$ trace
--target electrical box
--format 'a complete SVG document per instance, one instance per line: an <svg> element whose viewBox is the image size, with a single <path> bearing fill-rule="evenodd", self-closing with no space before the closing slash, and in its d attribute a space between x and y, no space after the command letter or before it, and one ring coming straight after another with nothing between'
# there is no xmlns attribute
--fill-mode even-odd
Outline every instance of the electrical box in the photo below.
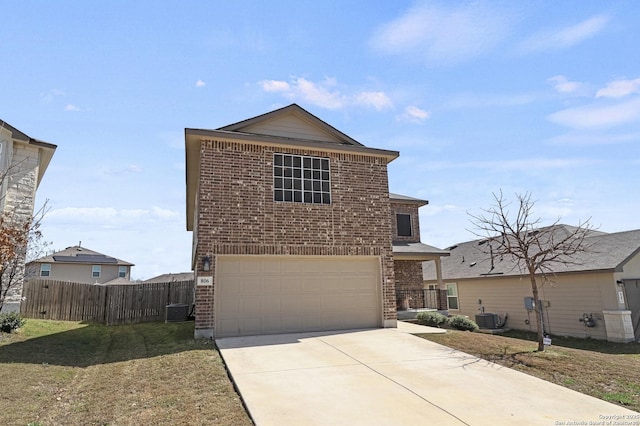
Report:
<svg viewBox="0 0 640 426"><path fill-rule="evenodd" d="M524 300L524 305L526 310L531 311L535 310L536 308L535 302L533 298L534 297L525 297Z"/></svg>

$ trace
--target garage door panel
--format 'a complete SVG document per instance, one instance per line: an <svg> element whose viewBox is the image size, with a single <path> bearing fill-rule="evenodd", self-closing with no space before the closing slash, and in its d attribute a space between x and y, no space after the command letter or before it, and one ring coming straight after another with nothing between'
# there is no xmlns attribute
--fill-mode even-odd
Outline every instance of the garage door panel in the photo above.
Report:
<svg viewBox="0 0 640 426"><path fill-rule="evenodd" d="M255 277L259 283L255 290L257 294L259 291L263 294L279 294L281 291L282 282L281 277L277 276L267 276L263 277Z"/></svg>
<svg viewBox="0 0 640 426"><path fill-rule="evenodd" d="M215 333L217 337L373 327L381 326L382 308L379 261L378 257L308 257L218 256L215 284Z"/></svg>
<svg viewBox="0 0 640 426"><path fill-rule="evenodd" d="M304 284L304 280L302 280L298 277L292 277L286 276L281 278L281 289L283 293L297 293L301 292Z"/></svg>
<svg viewBox="0 0 640 426"><path fill-rule="evenodd" d="M281 275L282 273L281 268L281 264L278 262L273 262L269 259L265 258L261 258L259 261L261 266L260 267L261 273L266 274L270 274Z"/></svg>
<svg viewBox="0 0 640 426"><path fill-rule="evenodd" d="M239 295L244 297L254 295L260 293L261 280L259 276L247 275L248 276L240 277L236 276L232 277L233 281L238 288Z"/></svg>

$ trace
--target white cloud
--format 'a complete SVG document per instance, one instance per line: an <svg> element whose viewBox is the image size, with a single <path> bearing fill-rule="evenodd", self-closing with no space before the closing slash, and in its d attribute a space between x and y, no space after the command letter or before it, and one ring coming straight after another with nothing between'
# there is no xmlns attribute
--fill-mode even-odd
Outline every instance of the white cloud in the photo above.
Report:
<svg viewBox="0 0 640 426"><path fill-rule="evenodd" d="M80 111L80 108L75 105L71 104L67 104L64 108L65 111L74 111L72 112Z"/></svg>
<svg viewBox="0 0 640 426"><path fill-rule="evenodd" d="M372 107L379 111L384 109L391 108L393 105L391 99L383 92L363 92L355 95L354 99L354 103L365 106Z"/></svg>
<svg viewBox="0 0 640 426"><path fill-rule="evenodd" d="M574 94L582 91L584 84L577 82L568 80L565 76L561 75L557 75L546 80L552 84L554 88L558 93L563 94Z"/></svg>
<svg viewBox="0 0 640 426"><path fill-rule="evenodd" d="M640 78L632 80L618 80L609 82L605 88L601 89L596 92L596 98L604 97L609 98L619 98L624 97L631 94L636 94L640 93Z"/></svg>
<svg viewBox="0 0 640 426"><path fill-rule="evenodd" d="M571 133L555 137L548 140L548 143L554 145L571 145L576 146L599 145L607 145L623 143L636 142L640 143L640 133L607 134L594 133L592 130L588 132L583 132Z"/></svg>
<svg viewBox="0 0 640 426"><path fill-rule="evenodd" d="M57 97L66 96L66 94L63 90L57 89L52 89L47 92L40 95L41 97L41 101L44 103L50 103Z"/></svg>
<svg viewBox="0 0 640 426"><path fill-rule="evenodd" d="M523 52L529 52L542 51L551 49L554 50L568 48L578 44L594 36L603 30L611 19L605 15L597 15L583 21L575 25L560 29L543 31L533 35L521 43L519 50Z"/></svg>
<svg viewBox="0 0 640 426"><path fill-rule="evenodd" d="M287 92L292 89L286 81L270 80L264 80L259 83L264 91L269 92Z"/></svg>
<svg viewBox="0 0 640 426"><path fill-rule="evenodd" d="M537 93L496 94L480 94L463 93L451 95L449 100L445 104L446 107L456 109L477 108L500 107L512 107L530 104L539 100L542 96Z"/></svg>
<svg viewBox="0 0 640 426"><path fill-rule="evenodd" d="M318 84L302 78L295 79L294 91L293 95L313 104L328 109L341 109L345 104L345 97L338 91L329 89L329 87L333 85L334 81L329 81L330 84L324 85L322 83Z"/></svg>
<svg viewBox="0 0 640 426"><path fill-rule="evenodd" d="M380 27L372 37L370 43L373 48L385 54L401 55L422 60L429 65L449 65L462 62L483 54L497 47L508 34L512 25L509 18L505 13L491 9L488 5L474 2L465 4L446 3L449 7L441 7L426 3L420 3L410 9L402 16Z"/></svg>
<svg viewBox="0 0 640 426"><path fill-rule="evenodd" d="M303 102L315 105L325 109L338 110L353 106L368 107L373 108L379 111L393 107L393 103L387 94L382 91L362 91L354 93L344 93L343 90L349 90L340 86L335 78L327 77L323 80L319 82L314 82L302 77L295 77L289 82L281 80L263 80L258 83L262 90L269 93L277 93L294 102Z"/></svg>
<svg viewBox="0 0 640 426"><path fill-rule="evenodd" d="M456 162L440 161L442 162L422 162L420 167L430 171L452 170L459 169L465 170L472 169L478 169L499 171L555 169L564 169L574 167L581 167L590 166L598 163L598 160L583 158L548 158L541 157L537 158L530 158L495 161L478 161Z"/></svg>
<svg viewBox="0 0 640 426"><path fill-rule="evenodd" d="M70 224L71 226L92 224L96 228L108 228L112 229L119 228L132 228L139 227L144 228L151 221L161 222L168 221L172 222L180 217L179 213L171 210L161 208L153 205L151 208L133 209L118 209L111 207L67 207L50 210L45 217L46 226L51 226L63 224Z"/></svg>
<svg viewBox="0 0 640 426"><path fill-rule="evenodd" d="M407 106L402 114L397 117L398 121L414 123L422 123L431 117L431 112L419 108L415 106Z"/></svg>
<svg viewBox="0 0 640 426"><path fill-rule="evenodd" d="M204 81L199 79L200 80L197 80L195 84L197 88L198 87L204 87L206 85L206 81L205 83Z"/></svg>
<svg viewBox="0 0 640 426"><path fill-rule="evenodd" d="M547 117L552 122L572 128L580 129L610 127L624 124L640 120L640 97L630 101L605 105L595 104L565 109L552 114Z"/></svg>

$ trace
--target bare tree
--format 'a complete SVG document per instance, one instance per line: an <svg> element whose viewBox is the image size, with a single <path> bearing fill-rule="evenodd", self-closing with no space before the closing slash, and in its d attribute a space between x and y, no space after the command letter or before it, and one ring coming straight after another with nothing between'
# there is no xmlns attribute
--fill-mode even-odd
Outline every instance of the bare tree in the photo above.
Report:
<svg viewBox="0 0 640 426"><path fill-rule="evenodd" d="M498 194L493 194L494 204L478 216L470 214L472 223L476 228L474 234L488 239L492 257L511 257L515 262L515 268L529 277L533 299L536 305L535 310L538 339L538 351L544 351L544 332L542 312L539 305L539 288L550 280L548 275L553 275L559 265L577 264L576 255L591 249L586 238L594 229L587 220L574 227L559 227L559 219L549 226L541 227L541 219L533 216L533 208L535 204L530 193L516 194L517 207L514 214L510 209L512 203L506 200L501 190Z"/></svg>

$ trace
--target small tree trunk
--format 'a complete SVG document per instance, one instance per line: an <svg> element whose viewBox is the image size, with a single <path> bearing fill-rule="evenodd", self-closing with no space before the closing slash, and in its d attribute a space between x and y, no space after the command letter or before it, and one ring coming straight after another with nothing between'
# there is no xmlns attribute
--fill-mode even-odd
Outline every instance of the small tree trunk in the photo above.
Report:
<svg viewBox="0 0 640 426"><path fill-rule="evenodd" d="M530 271L530 277L531 281L532 293L534 299L535 307L536 320L538 340L538 351L544 351L544 330L543 326L541 306L539 306L538 290L537 283L535 277L534 272Z"/></svg>

